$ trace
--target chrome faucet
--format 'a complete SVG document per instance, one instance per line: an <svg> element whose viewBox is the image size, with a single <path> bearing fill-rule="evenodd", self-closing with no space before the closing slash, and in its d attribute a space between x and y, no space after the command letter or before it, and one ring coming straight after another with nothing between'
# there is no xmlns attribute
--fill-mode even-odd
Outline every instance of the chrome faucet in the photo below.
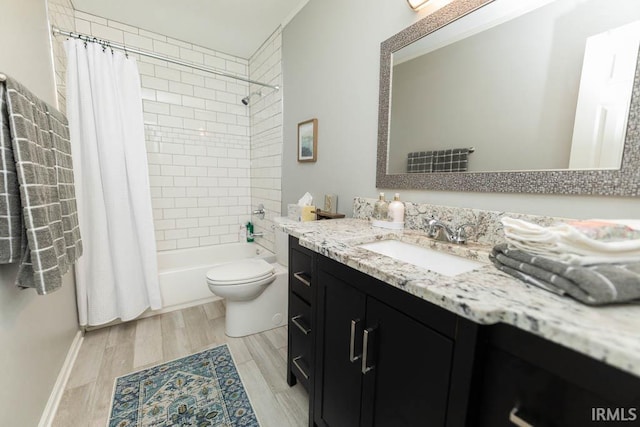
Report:
<svg viewBox="0 0 640 427"><path fill-rule="evenodd" d="M464 228L472 224L464 224L453 230L448 225L433 217L427 221L428 228L427 231L428 236L437 240L446 241L458 244L465 244L467 240L467 236Z"/></svg>
<svg viewBox="0 0 640 427"><path fill-rule="evenodd" d="M248 236L249 238L262 237L264 236L264 233L262 232L249 232Z"/></svg>
<svg viewBox="0 0 640 427"><path fill-rule="evenodd" d="M262 203L260 203L257 208L257 209L252 211L253 216L254 215L257 215L259 219L264 219L265 215L265 211L264 206Z"/></svg>

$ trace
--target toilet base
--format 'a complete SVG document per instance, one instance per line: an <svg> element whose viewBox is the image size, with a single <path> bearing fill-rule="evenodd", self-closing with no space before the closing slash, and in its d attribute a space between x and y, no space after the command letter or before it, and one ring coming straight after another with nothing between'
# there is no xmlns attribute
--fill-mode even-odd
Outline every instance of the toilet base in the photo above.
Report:
<svg viewBox="0 0 640 427"><path fill-rule="evenodd" d="M226 300L225 334L230 337L241 337L258 333L278 327L286 325L287 321L288 294L287 271L282 265L274 264L276 279L255 299L248 301L234 301Z"/></svg>

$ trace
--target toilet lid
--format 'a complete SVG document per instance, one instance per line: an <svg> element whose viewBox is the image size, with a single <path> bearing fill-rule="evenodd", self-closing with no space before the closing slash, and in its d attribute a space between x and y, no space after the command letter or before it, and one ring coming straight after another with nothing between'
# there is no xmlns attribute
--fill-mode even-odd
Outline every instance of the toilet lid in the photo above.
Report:
<svg viewBox="0 0 640 427"><path fill-rule="evenodd" d="M227 285L252 282L266 278L274 274L275 270L273 266L262 259L258 258L250 258L219 265L212 268L206 274L207 279L210 283L214 283L222 285L227 284Z"/></svg>

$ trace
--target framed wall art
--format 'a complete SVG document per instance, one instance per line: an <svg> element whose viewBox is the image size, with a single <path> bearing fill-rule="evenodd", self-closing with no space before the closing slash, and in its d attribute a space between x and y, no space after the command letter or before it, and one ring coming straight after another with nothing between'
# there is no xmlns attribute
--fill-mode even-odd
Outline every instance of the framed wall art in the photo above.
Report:
<svg viewBox="0 0 640 427"><path fill-rule="evenodd" d="M300 123L298 125L298 162L316 162L317 158L317 150L318 120L314 118Z"/></svg>

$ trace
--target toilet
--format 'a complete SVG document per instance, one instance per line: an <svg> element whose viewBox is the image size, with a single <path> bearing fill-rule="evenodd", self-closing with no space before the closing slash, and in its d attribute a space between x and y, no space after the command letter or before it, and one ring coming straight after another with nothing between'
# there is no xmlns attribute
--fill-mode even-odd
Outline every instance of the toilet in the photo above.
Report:
<svg viewBox="0 0 640 427"><path fill-rule="evenodd" d="M274 231L275 235L275 241L276 263L270 263L261 258L249 258L218 265L210 269L206 274L207 284L212 293L226 299L225 334L230 337L239 337L254 334L285 325L287 321L288 291L287 269L288 261L288 242L287 235L276 226ZM276 225L290 220L283 217L273 218Z"/></svg>

